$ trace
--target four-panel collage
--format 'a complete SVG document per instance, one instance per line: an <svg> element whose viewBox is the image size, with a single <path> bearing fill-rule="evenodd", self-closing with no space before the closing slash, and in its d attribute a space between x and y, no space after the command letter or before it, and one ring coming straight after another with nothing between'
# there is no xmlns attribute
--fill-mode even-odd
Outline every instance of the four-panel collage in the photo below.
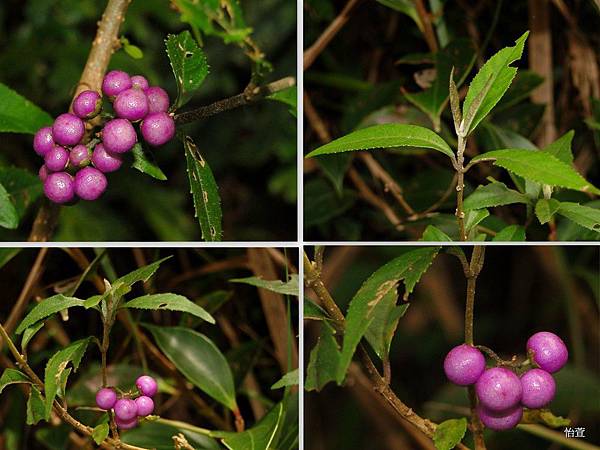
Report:
<svg viewBox="0 0 600 450"><path fill-rule="evenodd" d="M543 450L600 450L600 0L3 0L0 4L0 442L0 450Z"/></svg>

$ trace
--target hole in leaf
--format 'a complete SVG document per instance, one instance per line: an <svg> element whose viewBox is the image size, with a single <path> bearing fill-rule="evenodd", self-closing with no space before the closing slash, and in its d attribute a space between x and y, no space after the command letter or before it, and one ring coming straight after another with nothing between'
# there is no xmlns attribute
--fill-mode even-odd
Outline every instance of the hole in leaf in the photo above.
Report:
<svg viewBox="0 0 600 450"><path fill-rule="evenodd" d="M188 51L186 51L185 55L184 53L185 58L189 58L193 56L193 53Z"/></svg>
<svg viewBox="0 0 600 450"><path fill-rule="evenodd" d="M166 303L162 303L157 307L160 308L165 308L169 305Z"/></svg>

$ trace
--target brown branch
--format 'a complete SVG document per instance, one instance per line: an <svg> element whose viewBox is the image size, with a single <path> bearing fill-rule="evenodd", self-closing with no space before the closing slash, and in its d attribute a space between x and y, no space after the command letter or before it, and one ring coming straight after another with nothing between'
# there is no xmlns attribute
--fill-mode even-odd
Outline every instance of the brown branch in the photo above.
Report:
<svg viewBox="0 0 600 450"><path fill-rule="evenodd" d="M181 125L204 119L211 116L239 107L255 103L260 100L272 94L294 86L296 82L294 77L286 77L262 86L255 87L248 92L241 93L236 95L193 110L174 115L174 119L177 125Z"/></svg>
<svg viewBox="0 0 600 450"><path fill-rule="evenodd" d="M423 33L428 46L431 52L435 53L439 49L434 29L432 24L431 17L430 13L426 9L423 0L413 0L415 7L421 23L423 27Z"/></svg>

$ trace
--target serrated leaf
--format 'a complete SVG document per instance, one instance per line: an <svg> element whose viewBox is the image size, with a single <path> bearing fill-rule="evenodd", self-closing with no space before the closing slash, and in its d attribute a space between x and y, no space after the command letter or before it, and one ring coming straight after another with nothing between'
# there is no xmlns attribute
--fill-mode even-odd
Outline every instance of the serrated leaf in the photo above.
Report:
<svg viewBox="0 0 600 450"><path fill-rule="evenodd" d="M184 142L188 176L192 193L195 211L202 232L202 236L205 241L222 241L222 217L221 202L218 191L218 187L211 170L207 162L202 156L191 138L187 135Z"/></svg>
<svg viewBox="0 0 600 450"><path fill-rule="evenodd" d="M468 130L464 130L468 135L482 121L503 96L508 89L517 71L515 67L510 67L510 64L520 59L524 48L525 40L527 39L529 32L525 32L516 42L514 47L507 47L499 51L486 62L479 71L470 84L463 106L463 116L473 115L473 120ZM475 114L470 110L477 96L481 93L488 82L491 79L491 87L484 97Z"/></svg>
<svg viewBox="0 0 600 450"><path fill-rule="evenodd" d="M466 432L467 426L467 418L461 418L459 419L453 419L447 420L439 424L437 427L433 438L434 444L437 450L452 450L457 444L461 442Z"/></svg>
<svg viewBox="0 0 600 450"><path fill-rule="evenodd" d="M123 304L120 308L134 308L139 309L162 310L179 311L188 313L200 318L210 323L214 324L215 320L205 309L183 296L171 293L162 293L160 294L152 294L139 297Z"/></svg>
<svg viewBox="0 0 600 450"><path fill-rule="evenodd" d="M280 423L283 416L283 403L278 403L258 422L251 428L243 432L238 433L228 432L213 432L212 435L221 438L224 446L231 450L268 450L270 449L279 428Z"/></svg>
<svg viewBox="0 0 600 450"><path fill-rule="evenodd" d="M45 410L45 405L44 400L39 390L36 386L32 386L30 392L29 397L27 402L26 425L33 425L37 424L41 420L46 419Z"/></svg>
<svg viewBox="0 0 600 450"><path fill-rule="evenodd" d="M173 256L168 256L142 267L135 270L117 279L113 282L113 286L118 284L122 284L130 286L134 285L137 282L147 282L155 273L163 262L171 258Z"/></svg>
<svg viewBox="0 0 600 450"><path fill-rule="evenodd" d="M274 93L266 97L268 99L280 102L285 104L289 106L288 110L293 117L297 117L297 86L293 86L288 88Z"/></svg>
<svg viewBox="0 0 600 450"><path fill-rule="evenodd" d="M399 320L405 313L408 308L409 304L405 304L397 305L398 297L396 290L390 290L377 305L372 315L373 319L365 333L365 337L377 355L382 360L387 359L392 340L396 330Z"/></svg>
<svg viewBox="0 0 600 450"><path fill-rule="evenodd" d="M42 127L53 124L53 120L50 115L28 100L4 84L0 82L0 132L9 132L34 134Z"/></svg>
<svg viewBox="0 0 600 450"><path fill-rule="evenodd" d="M12 384L23 383L31 383L28 377L23 373L18 370L10 368L6 368L0 377L0 395L4 389L8 386Z"/></svg>
<svg viewBox="0 0 600 450"><path fill-rule="evenodd" d="M43 191L43 186L37 175L35 175L24 169L13 167L0 167L0 184L4 187L15 210L19 222L24 216L28 207L34 203L41 195ZM3 208L0 205L0 210ZM3 214L0 211L0 216Z"/></svg>
<svg viewBox="0 0 600 450"><path fill-rule="evenodd" d="M264 280L261 278L256 276L243 278L231 279L229 280L230 282L247 284L261 288L263 288L276 293L287 295L299 296L299 283L297 274L290 274L290 280L286 282L279 280Z"/></svg>
<svg viewBox="0 0 600 450"><path fill-rule="evenodd" d="M492 240L495 241L526 241L526 235L525 228L520 225L511 225L504 228L496 234Z"/></svg>
<svg viewBox="0 0 600 450"><path fill-rule="evenodd" d="M235 410L237 406L232 372L225 357L213 342L207 337L188 328L178 327L160 327L146 324L145 327L150 330L162 352L169 358L177 368L189 381L211 397L231 410Z"/></svg>
<svg viewBox="0 0 600 450"><path fill-rule="evenodd" d="M0 185L0 226L6 228L11 229L15 229L18 227L19 219L16 209L12 202L10 197L7 191L1 183Z"/></svg>
<svg viewBox="0 0 600 450"><path fill-rule="evenodd" d="M570 165L573 161L572 146L572 141L574 136L574 132L575 131L571 130L543 149L543 151L548 153L552 155L561 161L565 163Z"/></svg>
<svg viewBox="0 0 600 450"><path fill-rule="evenodd" d="M66 384L66 379L62 378L64 370L67 370L67 366L70 362L74 371L76 371L86 350L91 338L85 338L72 343L63 349L55 353L48 362L45 369L44 384L44 391L46 396L45 403L45 412L44 419L49 420L53 402L58 392L61 382Z"/></svg>
<svg viewBox="0 0 600 450"><path fill-rule="evenodd" d="M335 140L310 152L306 157L308 158L321 155L360 150L397 147L409 147L426 148L436 150L452 158L454 154L448 145L441 137L431 130L420 126L403 124L382 124L360 129Z"/></svg>
<svg viewBox="0 0 600 450"><path fill-rule="evenodd" d="M326 323L322 323L321 328L321 333L315 346L311 351L308 364L306 371L306 379L304 385L305 390L310 391L315 390L319 391L328 383L335 380L336 382L341 353L337 342L333 334L331 326Z"/></svg>
<svg viewBox="0 0 600 450"><path fill-rule="evenodd" d="M295 369L285 374L281 379L271 386L271 389L278 389L290 386L299 385L299 369Z"/></svg>
<svg viewBox="0 0 600 450"><path fill-rule="evenodd" d="M453 240L449 236L438 228L433 225L428 225L423 233L422 237L420 239L421 241L440 242L450 242Z"/></svg>
<svg viewBox="0 0 600 450"><path fill-rule="evenodd" d="M561 161L552 155L543 151L539 151L520 149L502 149L484 153L472 159L471 162L486 161L494 161L494 164L525 178L539 183L599 194L600 190L587 181L568 164Z"/></svg>
<svg viewBox="0 0 600 450"><path fill-rule="evenodd" d="M561 202L558 207L557 213L576 223L581 226L596 232L600 233L600 210L586 206L571 202Z"/></svg>
<svg viewBox="0 0 600 450"><path fill-rule="evenodd" d="M178 35L169 35L165 41L166 49L178 88L178 95L175 104L177 109L184 104L191 98L194 92L203 82L209 72L209 67L203 51L198 45L192 36L189 31L185 30Z"/></svg>
<svg viewBox="0 0 600 450"><path fill-rule="evenodd" d="M134 160L132 166L134 168L145 174L162 181L168 180L166 176L154 161L153 155L148 151L143 149L141 143L136 143L133 148L132 152Z"/></svg>
<svg viewBox="0 0 600 450"><path fill-rule="evenodd" d="M108 437L109 431L109 427L108 423L102 423L95 427L92 432L92 437L95 442L99 445Z"/></svg>
<svg viewBox="0 0 600 450"><path fill-rule="evenodd" d="M67 297L61 294L58 294L43 300L33 308L21 322L17 328L16 333L20 334L28 327L45 318L62 310L78 306L83 306L84 301L80 299L72 297Z"/></svg>
<svg viewBox="0 0 600 450"><path fill-rule="evenodd" d="M549 222L557 211L560 205L560 202L554 199L550 198L551 199L542 199L538 200L535 206L535 213L539 220L542 225Z"/></svg>
<svg viewBox="0 0 600 450"><path fill-rule="evenodd" d="M405 297L409 295L418 280L430 265L439 251L439 247L426 247L410 251L389 262L374 272L363 284L351 300L346 317L346 325L341 356L336 379L340 385L343 381L357 346L374 319L374 314L378 305L389 292L397 288L399 281L404 280L406 285Z"/></svg>
<svg viewBox="0 0 600 450"><path fill-rule="evenodd" d="M515 190L509 189L504 183L498 182L493 182L493 183L478 186L476 190L464 200L464 210L467 211L475 209L479 209L517 203L529 204L529 198L525 195Z"/></svg>

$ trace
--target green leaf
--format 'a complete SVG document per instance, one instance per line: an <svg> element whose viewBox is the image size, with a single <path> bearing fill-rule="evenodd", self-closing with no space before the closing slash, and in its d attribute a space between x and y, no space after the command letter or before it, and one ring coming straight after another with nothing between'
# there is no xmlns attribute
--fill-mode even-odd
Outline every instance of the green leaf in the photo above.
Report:
<svg viewBox="0 0 600 450"><path fill-rule="evenodd" d="M581 205L577 203L567 202L561 202L558 208L558 213L581 226L600 233L600 210L586 206Z"/></svg>
<svg viewBox="0 0 600 450"><path fill-rule="evenodd" d="M31 383L28 377L23 373L18 370L10 368L5 369L0 378L0 394L8 385L20 383Z"/></svg>
<svg viewBox="0 0 600 450"><path fill-rule="evenodd" d="M133 286L137 282L147 282L155 273L163 262L171 258L171 255L166 257L152 263L137 269L117 279L113 282L113 286L120 284L129 286L129 287Z"/></svg>
<svg viewBox="0 0 600 450"><path fill-rule="evenodd" d="M286 282L279 280L268 281L256 276L243 278L231 279L228 281L236 283L243 283L262 288L281 294L288 295L299 296L299 283L297 274L290 274L290 280Z"/></svg>
<svg viewBox="0 0 600 450"><path fill-rule="evenodd" d="M294 370L289 372L284 375L281 379L271 386L271 389L278 389L290 386L299 385L299 369Z"/></svg>
<svg viewBox="0 0 600 450"><path fill-rule="evenodd" d="M472 159L471 162L486 161L494 161L494 164L532 181L544 184L600 194L600 190L587 181L568 164L561 161L547 152L521 149L504 149L502 150L496 150L484 153Z"/></svg>
<svg viewBox="0 0 600 450"><path fill-rule="evenodd" d="M14 167L0 167L0 183L9 195L10 200L16 211L19 222L24 216L28 207L36 201L41 195L43 191L43 187L41 182L37 176L26 170ZM0 210L3 209L0 205Z"/></svg>
<svg viewBox="0 0 600 450"><path fill-rule="evenodd" d="M100 445L108 436L109 431L109 427L108 423L102 423L95 427L92 432L92 437L96 444Z"/></svg>
<svg viewBox="0 0 600 450"><path fill-rule="evenodd" d="M30 341L35 335L45 324L46 323L42 320L37 323L25 329L23 333L21 344L22 351L24 352L27 346Z"/></svg>
<svg viewBox="0 0 600 450"><path fill-rule="evenodd" d="M512 63L521 58L525 42L528 36L529 32L525 32L517 41L514 47L508 47L501 50L489 59L479 71L470 84L463 106L463 116L473 115L473 120L468 130L464 130L468 135L481 122L498 102L509 88L512 81L518 69L508 66ZM475 100L484 90L488 80L491 80L491 87L484 97L475 114L470 110Z"/></svg>
<svg viewBox="0 0 600 450"><path fill-rule="evenodd" d="M211 397L232 410L237 408L232 372L225 357L209 338L191 329L179 327L161 327L149 325L144 325L153 335L162 352L170 359L177 368L189 381Z"/></svg>
<svg viewBox="0 0 600 450"><path fill-rule="evenodd" d="M481 209L477 210L471 210L466 212L465 217L464 224L467 235L471 230L475 230L475 227L484 219L489 216L489 211L486 209Z"/></svg>
<svg viewBox="0 0 600 450"><path fill-rule="evenodd" d="M62 310L77 306L83 306L84 301L80 299L72 297L67 297L61 294L58 294L43 300L33 308L25 318L21 322L17 328L16 333L20 334L28 327L45 318Z"/></svg>
<svg viewBox="0 0 600 450"><path fill-rule="evenodd" d="M542 225L550 221L554 215L558 210L560 203L559 201L549 198L551 199L540 199L536 204L535 209L535 213L539 220Z"/></svg>
<svg viewBox="0 0 600 450"><path fill-rule="evenodd" d="M331 381L336 381L341 353L337 342L333 334L331 326L326 323L322 323L321 328L321 333L315 346L311 351L308 364L306 371L306 379L303 387L308 391L316 390L320 391L325 385Z"/></svg>
<svg viewBox="0 0 600 450"><path fill-rule="evenodd" d="M128 44L127 44L123 46L124 50L128 55L134 59L141 59L143 58L143 54L142 50L138 47L134 45Z"/></svg>
<svg viewBox="0 0 600 450"><path fill-rule="evenodd" d="M221 437L223 445L231 450L268 450L270 449L279 428L280 423L283 416L283 403L278 403L257 423L251 428L243 432L238 433L226 432L213 432L212 434L217 437Z"/></svg>
<svg viewBox="0 0 600 450"><path fill-rule="evenodd" d="M134 160L132 166L134 168L145 174L162 181L168 180L166 176L154 161L153 155L148 151L143 149L141 143L136 143L133 148L132 152Z"/></svg>
<svg viewBox="0 0 600 450"><path fill-rule="evenodd" d="M178 88L178 95L175 104L175 109L179 108L191 98L194 92L202 83L209 72L209 67L203 51L196 43L189 31L185 30L178 35L169 35L165 41L166 49Z"/></svg>
<svg viewBox="0 0 600 450"><path fill-rule="evenodd" d="M418 26L422 31L423 26L420 20L416 9L414 3L409 0L377 0L377 2L381 4L404 14L411 18Z"/></svg>
<svg viewBox="0 0 600 450"><path fill-rule="evenodd" d="M422 241L443 242L450 242L453 240L449 236L438 228L432 225L428 225L423 234L420 240Z"/></svg>
<svg viewBox="0 0 600 450"><path fill-rule="evenodd" d="M132 300L122 305L121 308L134 308L141 309L162 310L179 311L188 313L200 318L210 323L214 324L215 320L205 309L183 296L171 293L161 293L142 296Z"/></svg>
<svg viewBox="0 0 600 450"><path fill-rule="evenodd" d="M452 450L457 444L461 442L466 432L467 426L467 418L461 418L459 419L453 419L447 420L439 424L437 427L433 438L435 446L437 450Z"/></svg>
<svg viewBox="0 0 600 450"><path fill-rule="evenodd" d="M19 219L15 206L14 206L8 193L2 184L0 184L0 226L6 228L11 229L15 229L18 227Z"/></svg>
<svg viewBox="0 0 600 450"><path fill-rule="evenodd" d="M408 303L397 305L398 295L396 290L390 290L376 306L372 315L373 319L365 333L365 337L377 355L382 360L387 359L393 337L400 319L406 312L409 306Z"/></svg>
<svg viewBox="0 0 600 450"><path fill-rule="evenodd" d="M495 241L525 241L526 237L525 228L520 225L511 225L504 228L496 234L492 240Z"/></svg>
<svg viewBox="0 0 600 450"><path fill-rule="evenodd" d="M408 147L427 148L436 150L452 158L453 152L446 142L438 135L430 129L414 125L398 124L388 124L377 125L355 131L320 147L309 153L306 157L308 158L325 154L331 154L350 151L396 147Z"/></svg>
<svg viewBox="0 0 600 450"><path fill-rule="evenodd" d="M67 370L67 366L70 362L73 367L74 371L76 371L86 350L91 338L86 338L72 343L63 349L55 353L48 362L45 369L44 384L44 389L46 397L45 402L45 408L44 419L49 420L53 402L58 392L59 388L67 380L63 377L63 373Z"/></svg>
<svg viewBox="0 0 600 450"><path fill-rule="evenodd" d="M330 319L325 311L325 310L311 300L305 297L304 299L303 316L304 319L313 320L325 320Z"/></svg>
<svg viewBox="0 0 600 450"><path fill-rule="evenodd" d="M478 186L476 190L468 197L464 200L464 210L466 211L517 203L529 204L529 198L525 195L515 190L509 189L504 183L498 182L493 182L493 183Z"/></svg>
<svg viewBox="0 0 600 450"><path fill-rule="evenodd" d="M289 111L292 116L297 117L297 86L293 86L288 88L274 93L266 97L268 99L280 102L285 104L289 106Z"/></svg>
<svg viewBox="0 0 600 450"><path fill-rule="evenodd" d="M22 249L20 248L0 248L0 268L1 268L9 262L13 258L20 253Z"/></svg>
<svg viewBox="0 0 600 450"><path fill-rule="evenodd" d="M184 143L188 174L191 191L193 198L196 217L197 217L202 231L202 236L205 241L222 241L222 218L221 203L216 182L209 166L190 137L186 136Z"/></svg>
<svg viewBox="0 0 600 450"><path fill-rule="evenodd" d="M374 319L378 305L390 291L395 291L400 280L405 280L405 298L411 293L416 283L431 264L439 251L439 247L426 247L410 251L387 263L372 274L363 284L351 300L346 319L346 327L337 375L337 381L340 385L345 378L346 372L357 346Z"/></svg>
<svg viewBox="0 0 600 450"><path fill-rule="evenodd" d="M27 403L26 424L29 425L33 425L37 424L41 420L47 419L45 412L45 405L44 400L39 390L36 386L32 386Z"/></svg>
<svg viewBox="0 0 600 450"><path fill-rule="evenodd" d="M161 450L174 450L173 440L172 437L180 433L184 435L190 445L196 450L222 450L222 447L213 439L208 436L162 424L154 421L143 421L139 426L133 429L129 430L121 436L124 443L148 449Z"/></svg>
<svg viewBox="0 0 600 450"><path fill-rule="evenodd" d="M0 132L9 132L34 134L42 127L53 124L53 120L50 115L2 83L0 83Z"/></svg>
<svg viewBox="0 0 600 450"><path fill-rule="evenodd" d="M572 141L574 136L574 132L575 131L571 130L555 141L542 150L552 155L561 161L565 163L570 165L573 161L572 146Z"/></svg>

